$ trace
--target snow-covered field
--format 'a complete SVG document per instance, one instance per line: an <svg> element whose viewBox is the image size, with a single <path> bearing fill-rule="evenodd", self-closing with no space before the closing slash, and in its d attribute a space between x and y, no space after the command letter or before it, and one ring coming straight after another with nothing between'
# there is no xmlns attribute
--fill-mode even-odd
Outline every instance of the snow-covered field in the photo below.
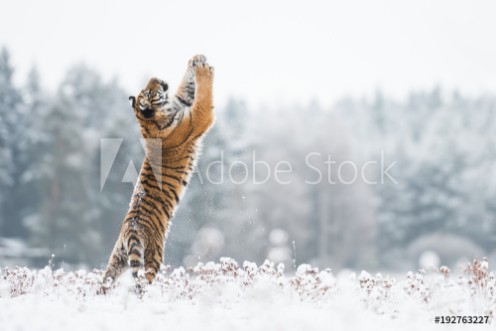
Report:
<svg viewBox="0 0 496 331"><path fill-rule="evenodd" d="M275 266L267 261L260 266L246 262L241 266L231 259L225 258L218 263L200 264L191 270L163 268L153 285L147 286L141 298L134 290L134 282L129 274L125 274L107 295L97 295L102 274L100 270L69 272L47 268L40 270L30 270L26 268L3 268L0 274L0 331L17 330L193 330L432 330L456 330L460 329L495 330L496 320L489 324L435 324L434 316L489 316L490 323L496 312L496 279L488 270L487 262L475 262L465 273L453 274L446 269L440 271L409 273L395 279L385 275L371 275L365 272L333 275L330 270L318 270L307 265L300 266L294 275L285 274L283 266Z"/></svg>

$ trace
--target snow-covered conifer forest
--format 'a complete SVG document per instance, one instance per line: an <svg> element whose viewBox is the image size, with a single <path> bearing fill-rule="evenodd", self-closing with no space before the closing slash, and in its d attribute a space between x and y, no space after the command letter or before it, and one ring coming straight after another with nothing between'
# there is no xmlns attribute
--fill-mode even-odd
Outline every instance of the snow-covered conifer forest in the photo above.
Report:
<svg viewBox="0 0 496 331"><path fill-rule="evenodd" d="M315 102L278 108L257 108L242 100L230 99L216 107L217 122L204 141L197 170L174 218L167 245L165 264L189 267L201 262L215 261L224 256L261 263L266 259L286 265L288 271L305 262L323 268L405 271L443 265L453 268L486 255L493 264L496 239L496 152L496 95L467 96L460 92L435 87L430 90L412 92L406 100L391 99L379 92L371 99L344 98L328 109ZM132 174L138 171L144 156L136 121L127 101L127 95L116 81L106 81L94 70L82 64L71 68L55 93L44 90L35 68L29 75L26 87L13 83L14 71L7 48L0 54L0 163L0 260L3 266L17 265L42 268L51 260L56 269L103 268L128 206L133 186ZM102 139L122 138L107 178L101 179Z"/></svg>

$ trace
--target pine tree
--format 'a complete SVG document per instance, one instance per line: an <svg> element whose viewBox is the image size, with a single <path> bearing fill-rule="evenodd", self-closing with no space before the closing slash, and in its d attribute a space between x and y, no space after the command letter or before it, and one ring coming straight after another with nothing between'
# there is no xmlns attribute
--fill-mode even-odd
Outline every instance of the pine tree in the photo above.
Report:
<svg viewBox="0 0 496 331"><path fill-rule="evenodd" d="M29 124L29 117L20 90L15 87L13 83L13 78L14 70L10 63L10 56L8 51L4 48L0 53L0 209L2 212L0 216L0 232L4 236L21 236L25 235L25 229L23 226L22 219L25 213L24 204L20 202L24 200L24 194L22 176L31 161L26 153L29 146L29 141L26 136L30 129Z"/></svg>
<svg viewBox="0 0 496 331"><path fill-rule="evenodd" d="M88 263L93 265L102 263L104 248L102 241L105 235L102 230L106 221L102 219L110 207L100 191L99 161L100 149L100 138L104 137L109 124L113 117L121 112L124 105L129 108L121 90L113 84L105 85L94 71L81 66L70 70L60 87L57 96L44 114L41 122L46 134L46 139L43 143L41 161L38 167L40 174L37 181L43 200L39 217L30 222L32 242L36 245L46 246L62 260L69 263ZM113 98L122 99L122 103Z"/></svg>

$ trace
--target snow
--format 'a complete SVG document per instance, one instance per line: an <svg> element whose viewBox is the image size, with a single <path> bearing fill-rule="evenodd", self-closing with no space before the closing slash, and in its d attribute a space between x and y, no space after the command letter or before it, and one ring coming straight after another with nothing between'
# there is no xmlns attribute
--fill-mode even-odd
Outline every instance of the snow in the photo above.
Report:
<svg viewBox="0 0 496 331"><path fill-rule="evenodd" d="M309 265L300 265L295 274L286 274L282 264L276 265L268 261L259 266L248 261L239 266L233 259L223 258L217 263L199 264L190 269L163 267L152 285L146 286L142 295L136 294L134 281L129 273L124 274L106 295L98 295L102 270L68 272L46 268L39 270L24 268L4 268L0 274L0 331L21 330L199 330L384 330L458 330L462 329L493 330L494 324L471 325L435 324L434 317L441 315L496 315L496 283L494 275L488 271L487 261L473 263L465 273L454 275L445 267L441 271L415 272L396 278L380 274L344 272L334 275L330 269L320 270Z"/></svg>

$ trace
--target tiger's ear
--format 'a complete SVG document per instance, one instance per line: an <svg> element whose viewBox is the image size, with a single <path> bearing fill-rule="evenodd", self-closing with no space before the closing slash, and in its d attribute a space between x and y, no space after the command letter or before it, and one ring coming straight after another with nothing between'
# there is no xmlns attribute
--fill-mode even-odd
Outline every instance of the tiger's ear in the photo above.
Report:
<svg viewBox="0 0 496 331"><path fill-rule="evenodd" d="M134 96L129 96L129 102L132 108L134 108L136 99Z"/></svg>
<svg viewBox="0 0 496 331"><path fill-rule="evenodd" d="M168 85L165 81L161 80L159 80L160 84L162 87L165 93L168 89Z"/></svg>

